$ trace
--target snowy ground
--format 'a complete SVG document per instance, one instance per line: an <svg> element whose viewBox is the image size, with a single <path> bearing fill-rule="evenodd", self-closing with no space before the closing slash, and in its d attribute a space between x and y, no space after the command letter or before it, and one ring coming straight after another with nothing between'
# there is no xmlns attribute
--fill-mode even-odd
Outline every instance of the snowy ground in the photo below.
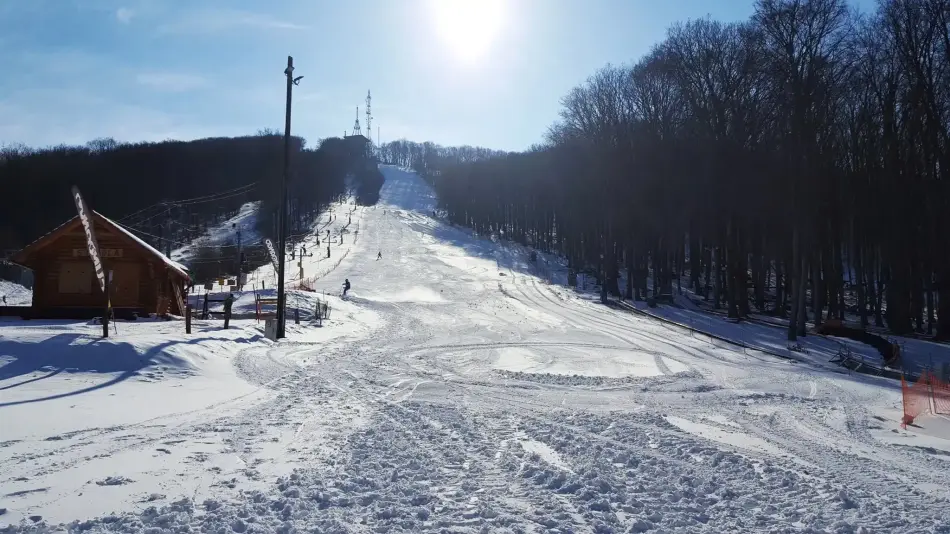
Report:
<svg viewBox="0 0 950 534"><path fill-rule="evenodd" d="M941 417L923 417L918 428L900 429L900 387L891 380L843 373L815 362L788 361L758 351L720 345L632 313L606 308L539 278L525 253L432 220L432 194L416 175L388 167L380 205L356 211L361 229L346 251L319 269L314 289L334 296L345 277L354 284L334 327L292 326L289 339L274 345L259 338L259 325L242 319L232 331L206 324L205 340L132 366L137 374L96 363L102 348L71 372L60 372L75 344L95 344L94 326L40 324L33 339L21 323L0 341L0 396L0 517L13 533L41 528L114 531L317 532L950 532L947 480L950 473L950 423ZM109 346L128 344L128 360L144 357L123 323ZM139 323L143 336L162 336L161 328L181 328L174 323ZM784 348L779 330L762 332ZM90 328L84 338L62 338ZM54 392L71 395L43 401Z"/></svg>

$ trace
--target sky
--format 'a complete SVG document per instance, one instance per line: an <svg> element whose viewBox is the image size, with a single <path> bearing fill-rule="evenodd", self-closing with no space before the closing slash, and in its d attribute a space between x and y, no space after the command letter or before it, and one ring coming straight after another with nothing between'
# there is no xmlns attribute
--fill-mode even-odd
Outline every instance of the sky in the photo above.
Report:
<svg viewBox="0 0 950 534"><path fill-rule="evenodd" d="M19 143L34 147L83 143L104 136L127 142L255 134L264 127L283 131L286 81L283 73L288 55L294 56L295 74L305 76L293 91L292 132L311 143L352 132L358 106L364 134L366 90L372 90L372 140L404 139L522 151L541 140L558 115L561 97L604 65L630 63L649 52L672 23L707 16L728 22L749 18L755 0L333 0L0 0L0 131L0 146Z"/></svg>

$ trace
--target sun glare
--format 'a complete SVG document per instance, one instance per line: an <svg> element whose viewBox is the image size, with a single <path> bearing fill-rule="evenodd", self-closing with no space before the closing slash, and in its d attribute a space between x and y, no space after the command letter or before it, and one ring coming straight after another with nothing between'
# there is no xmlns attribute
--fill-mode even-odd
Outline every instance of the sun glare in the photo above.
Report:
<svg viewBox="0 0 950 534"><path fill-rule="evenodd" d="M441 40L449 48L456 59L467 62L474 62L483 58L491 49L502 25L505 15L504 8L505 0L430 0L430 8L434 21L435 28Z"/></svg>

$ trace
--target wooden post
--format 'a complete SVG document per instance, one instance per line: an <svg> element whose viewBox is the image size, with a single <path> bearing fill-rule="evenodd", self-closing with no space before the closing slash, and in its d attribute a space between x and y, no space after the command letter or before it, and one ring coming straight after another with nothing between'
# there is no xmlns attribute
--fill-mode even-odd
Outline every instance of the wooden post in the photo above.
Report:
<svg viewBox="0 0 950 534"><path fill-rule="evenodd" d="M299 309L299 307L295 307L295 324L300 324Z"/></svg>
<svg viewBox="0 0 950 534"><path fill-rule="evenodd" d="M191 334L191 320L192 310L190 302L186 304L185 313L185 318L186 334Z"/></svg>
<svg viewBox="0 0 950 534"><path fill-rule="evenodd" d="M102 319L103 333L104 338L109 338L109 318L111 310L110 294L111 278L111 272L107 271L105 283L105 305Z"/></svg>
<svg viewBox="0 0 950 534"><path fill-rule="evenodd" d="M201 314L202 319L207 320L208 318L208 293L206 292L204 296L204 300L203 304L202 315Z"/></svg>
<svg viewBox="0 0 950 534"><path fill-rule="evenodd" d="M232 293L229 293L224 302L224 328L227 329L229 328L229 323L231 316L234 297Z"/></svg>

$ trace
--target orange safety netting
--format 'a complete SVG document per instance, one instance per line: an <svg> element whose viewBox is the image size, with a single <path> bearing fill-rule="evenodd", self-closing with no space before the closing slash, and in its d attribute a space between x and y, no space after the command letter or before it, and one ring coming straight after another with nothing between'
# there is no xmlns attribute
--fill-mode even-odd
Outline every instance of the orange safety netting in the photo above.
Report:
<svg viewBox="0 0 950 534"><path fill-rule="evenodd" d="M938 414L943 414L950 415L950 384L941 380L935 376L931 374L932 397L933 395L934 412Z"/></svg>
<svg viewBox="0 0 950 534"><path fill-rule="evenodd" d="M908 384L902 375L901 379L903 402L903 408L904 414L902 420L902 426L912 423L921 414L930 410L930 373L925 371L913 385Z"/></svg>

